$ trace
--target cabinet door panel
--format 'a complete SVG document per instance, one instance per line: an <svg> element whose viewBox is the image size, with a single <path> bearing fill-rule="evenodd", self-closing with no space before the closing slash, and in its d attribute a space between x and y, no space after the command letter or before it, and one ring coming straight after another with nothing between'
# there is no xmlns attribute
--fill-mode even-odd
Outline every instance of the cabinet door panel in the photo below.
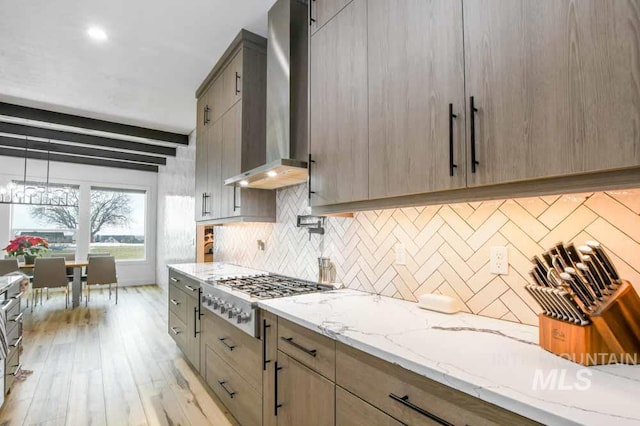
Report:
<svg viewBox="0 0 640 426"><path fill-rule="evenodd" d="M367 426L371 425L384 426L401 426L401 423L371 405L343 389L338 386L336 388L336 426Z"/></svg>
<svg viewBox="0 0 640 426"><path fill-rule="evenodd" d="M241 49L226 67L223 74L224 82L223 92L224 108L223 114L238 101L242 98L243 70L243 50Z"/></svg>
<svg viewBox="0 0 640 426"><path fill-rule="evenodd" d="M198 300L195 298L187 297L187 332L185 336L185 344L187 348L185 354L197 371L200 371L200 337L199 333L200 329L200 323L198 307Z"/></svg>
<svg viewBox="0 0 640 426"><path fill-rule="evenodd" d="M275 400L275 362L277 358L278 318L275 315L262 310L261 315L261 338L263 346L262 362L263 406L263 426L276 426L279 418L275 416L274 408Z"/></svg>
<svg viewBox="0 0 640 426"><path fill-rule="evenodd" d="M221 118L227 107L225 105L225 101L223 98L223 91L224 81L223 76L219 76L213 83L211 87L208 92L208 100L210 109L209 116L211 122L215 122Z"/></svg>
<svg viewBox="0 0 640 426"><path fill-rule="evenodd" d="M282 369L278 371L278 403L282 405L278 411L278 426L297 426L301 425L310 426L333 426L335 418L335 384L299 363L282 352L278 350L278 367Z"/></svg>
<svg viewBox="0 0 640 426"><path fill-rule="evenodd" d="M350 0L311 0L310 2L312 23L311 21L311 31L313 35L342 9L352 1Z"/></svg>
<svg viewBox="0 0 640 426"><path fill-rule="evenodd" d="M311 200L312 207L368 199L368 138L367 53L367 0L354 0L311 38L310 98L310 152L315 162L311 166L311 188L314 193Z"/></svg>
<svg viewBox="0 0 640 426"><path fill-rule="evenodd" d="M509 0L464 0L464 12L467 98L473 95L478 111L475 115L476 148L478 165L476 173L467 172L469 186L474 186L637 166L640 162L640 39L640 5L637 1L601 0Z"/></svg>
<svg viewBox="0 0 640 426"><path fill-rule="evenodd" d="M464 69L462 19L462 3L448 0L389 0L368 2L369 48L368 66L369 108L369 198L378 198L466 187L465 167L464 100ZM453 156L450 155L449 103L453 105L453 112L457 117L453 122ZM450 156L458 167L450 174Z"/></svg>
<svg viewBox="0 0 640 426"><path fill-rule="evenodd" d="M204 126L202 134L196 134L196 151L195 174L195 219L198 221L205 219L204 208L205 196L208 190L208 155L207 139L208 137L208 128Z"/></svg>
<svg viewBox="0 0 640 426"><path fill-rule="evenodd" d="M226 112L222 118L222 157L221 168L222 174L220 182L221 194L221 217L232 217L240 214L240 209L236 206L240 206L240 192L239 188L224 185L224 180L240 173L241 169L241 154L242 134L241 130L242 122L242 103L236 103L233 108ZM234 208L234 198L236 207Z"/></svg>

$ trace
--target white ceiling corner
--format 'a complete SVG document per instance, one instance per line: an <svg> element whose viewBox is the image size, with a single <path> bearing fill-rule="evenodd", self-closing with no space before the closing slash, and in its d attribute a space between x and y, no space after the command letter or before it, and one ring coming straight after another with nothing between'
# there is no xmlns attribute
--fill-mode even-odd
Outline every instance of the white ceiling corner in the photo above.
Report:
<svg viewBox="0 0 640 426"><path fill-rule="evenodd" d="M239 31L243 28L265 36L267 31L267 12L275 0L138 0L134 1L118 0L103 1L89 0L2 0L0 4L0 100L19 104L165 130L188 133L195 127L195 90ZM106 31L109 40L98 43L87 36L89 26L99 26Z"/></svg>

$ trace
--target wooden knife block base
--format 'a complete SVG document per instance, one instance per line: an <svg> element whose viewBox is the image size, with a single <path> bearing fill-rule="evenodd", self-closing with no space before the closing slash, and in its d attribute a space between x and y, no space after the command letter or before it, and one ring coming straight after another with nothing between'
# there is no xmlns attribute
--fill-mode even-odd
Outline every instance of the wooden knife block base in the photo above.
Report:
<svg viewBox="0 0 640 426"><path fill-rule="evenodd" d="M640 298L629 282L623 281L616 291L602 307L591 315L592 323L584 326L577 325L539 314L539 340L541 348L571 361L587 366L619 363L624 364L638 364L640 360Z"/></svg>

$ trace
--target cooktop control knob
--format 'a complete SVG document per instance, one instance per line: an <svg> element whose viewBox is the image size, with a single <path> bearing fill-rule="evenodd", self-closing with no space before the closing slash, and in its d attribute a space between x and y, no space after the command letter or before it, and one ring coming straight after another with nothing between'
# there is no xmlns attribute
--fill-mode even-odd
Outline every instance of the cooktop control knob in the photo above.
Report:
<svg viewBox="0 0 640 426"><path fill-rule="evenodd" d="M232 305L228 305L230 306L228 314L228 318L230 319L234 317L239 314L240 311Z"/></svg>
<svg viewBox="0 0 640 426"><path fill-rule="evenodd" d="M220 304L220 299L217 297L213 297L210 302L210 306L212 305L214 310L218 308Z"/></svg>
<svg viewBox="0 0 640 426"><path fill-rule="evenodd" d="M251 318L251 314L246 312L242 312L238 315L237 319L237 323L240 324L244 322L249 322Z"/></svg>
<svg viewBox="0 0 640 426"><path fill-rule="evenodd" d="M220 311L222 314L226 313L229 308L231 305L229 304L221 303L220 307Z"/></svg>

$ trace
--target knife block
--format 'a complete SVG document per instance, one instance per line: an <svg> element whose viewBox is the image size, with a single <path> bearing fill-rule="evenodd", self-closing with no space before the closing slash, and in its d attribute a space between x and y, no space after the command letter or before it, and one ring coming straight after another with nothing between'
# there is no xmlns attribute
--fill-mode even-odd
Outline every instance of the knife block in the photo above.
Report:
<svg viewBox="0 0 640 426"><path fill-rule="evenodd" d="M590 314L591 323L584 326L573 324L540 314L539 319L539 337L540 345L543 349L574 362L587 366L618 363L629 364L638 364L640 357L640 298L631 284L627 280L622 283L603 305L596 311Z"/></svg>

